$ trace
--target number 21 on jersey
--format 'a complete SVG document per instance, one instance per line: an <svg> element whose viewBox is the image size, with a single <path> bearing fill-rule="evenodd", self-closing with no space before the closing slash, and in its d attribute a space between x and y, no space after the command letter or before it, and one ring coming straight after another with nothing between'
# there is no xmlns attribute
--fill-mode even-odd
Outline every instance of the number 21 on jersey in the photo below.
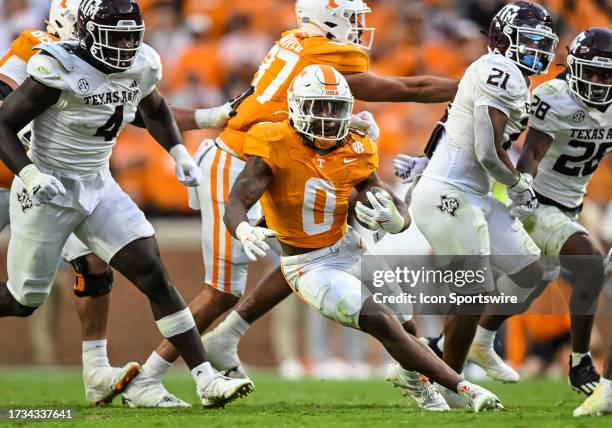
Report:
<svg viewBox="0 0 612 428"><path fill-rule="evenodd" d="M319 178L311 178L306 181L304 189L304 199L302 207L302 220L304 232L310 235L320 234L330 230L334 222L334 213L336 206L336 190L332 183L326 180ZM318 200L323 200L323 211L315 211L315 205Z"/></svg>

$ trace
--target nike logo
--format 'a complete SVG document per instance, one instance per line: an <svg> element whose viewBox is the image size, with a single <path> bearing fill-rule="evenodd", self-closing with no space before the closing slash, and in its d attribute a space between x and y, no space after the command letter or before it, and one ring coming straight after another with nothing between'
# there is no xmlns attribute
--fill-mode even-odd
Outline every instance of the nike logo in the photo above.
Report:
<svg viewBox="0 0 612 428"><path fill-rule="evenodd" d="M343 162L345 163L343 164L348 164L353 162L357 160L357 158L350 159L344 158Z"/></svg>

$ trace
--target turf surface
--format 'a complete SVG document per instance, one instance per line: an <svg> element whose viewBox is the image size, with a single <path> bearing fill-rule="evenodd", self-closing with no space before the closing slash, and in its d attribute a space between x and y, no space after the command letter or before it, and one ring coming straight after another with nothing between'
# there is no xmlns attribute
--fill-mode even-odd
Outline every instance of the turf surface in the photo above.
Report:
<svg viewBox="0 0 612 428"><path fill-rule="evenodd" d="M85 406L80 373L72 370L0 370L0 408L27 406L47 407L71 407L77 410L74 422L36 423L35 427L53 426L102 427L224 427L321 427L410 427L414 428L451 427L471 428L508 427L542 428L549 427L582 427L589 428L612 427L612 417L574 419L570 413L584 398L573 393L564 381L531 380L514 385L482 382L484 386L496 392L506 407L502 412L476 414L458 411L435 414L419 411L410 399L403 397L400 390L381 380L363 381L286 381L267 375L255 376L256 390L246 398L228 405L226 409L207 411L196 405L192 408L180 410L142 409L135 410L123 407L118 397L111 407L95 409ZM170 373L165 382L168 389L185 400L196 403L195 390L191 378L179 373ZM7 422L0 421L0 426L16 426Z"/></svg>

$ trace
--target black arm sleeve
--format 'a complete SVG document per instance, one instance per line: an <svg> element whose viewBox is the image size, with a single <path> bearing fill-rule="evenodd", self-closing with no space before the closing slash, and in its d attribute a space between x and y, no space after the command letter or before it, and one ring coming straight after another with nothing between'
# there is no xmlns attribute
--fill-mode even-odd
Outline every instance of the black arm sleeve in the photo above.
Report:
<svg viewBox="0 0 612 428"><path fill-rule="evenodd" d="M13 90L6 82L2 81L0 81L0 100L2 100L3 101Z"/></svg>

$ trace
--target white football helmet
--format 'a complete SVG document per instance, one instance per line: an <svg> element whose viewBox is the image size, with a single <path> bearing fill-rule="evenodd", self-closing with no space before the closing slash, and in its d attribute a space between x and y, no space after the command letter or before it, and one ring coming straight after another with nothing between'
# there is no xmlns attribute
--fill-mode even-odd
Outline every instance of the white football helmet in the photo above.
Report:
<svg viewBox="0 0 612 428"><path fill-rule="evenodd" d="M296 15L299 28L305 32L319 35L340 42L353 44L369 51L373 43L375 28L366 26L366 14L372 11L363 0L296 0Z"/></svg>
<svg viewBox="0 0 612 428"><path fill-rule="evenodd" d="M332 67L327 65L312 65L305 68L293 81L288 90L288 101L289 117L296 131L309 139L316 148L323 149L331 148L348 135L353 107L354 99L346 79Z"/></svg>
<svg viewBox="0 0 612 428"><path fill-rule="evenodd" d="M77 16L78 14L79 0L52 0L50 6L49 19L45 22L47 25L47 32L53 35L57 35L62 40L77 40L76 29Z"/></svg>

